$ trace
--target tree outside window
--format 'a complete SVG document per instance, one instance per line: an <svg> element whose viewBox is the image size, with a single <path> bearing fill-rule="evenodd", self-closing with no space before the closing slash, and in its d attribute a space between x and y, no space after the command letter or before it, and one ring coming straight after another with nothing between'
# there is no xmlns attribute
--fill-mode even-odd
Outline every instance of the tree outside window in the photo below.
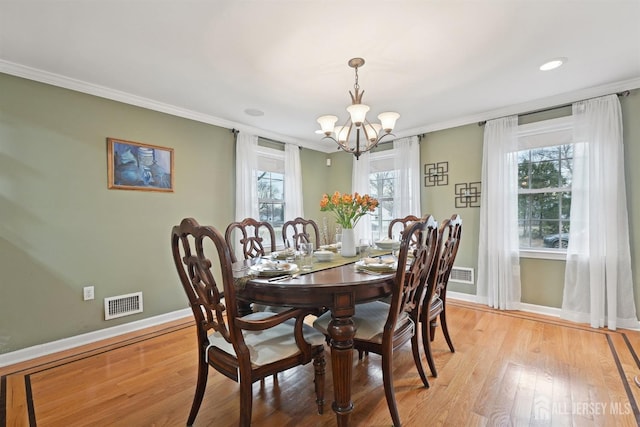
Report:
<svg viewBox="0 0 640 427"><path fill-rule="evenodd" d="M257 186L260 220L271 224L274 229L276 237L281 235L284 221L284 174L278 172L258 171L257 178ZM260 236L264 239L263 244L266 248L271 244L269 235Z"/></svg>
<svg viewBox="0 0 640 427"><path fill-rule="evenodd" d="M519 191L518 204L520 249L566 248L570 224L571 188L573 149L571 144L560 145L523 150L518 152L518 164Z"/></svg>
<svg viewBox="0 0 640 427"><path fill-rule="evenodd" d="M274 227L283 225L284 221L284 175L280 173L264 171L258 171L257 187L259 202L260 221L264 221L268 222Z"/></svg>
<svg viewBox="0 0 640 427"><path fill-rule="evenodd" d="M393 208L396 177L396 172L392 170L372 173L369 175L370 187L370 195L378 199L379 204L375 211L371 216L371 236L374 242L386 237L389 224L393 218Z"/></svg>

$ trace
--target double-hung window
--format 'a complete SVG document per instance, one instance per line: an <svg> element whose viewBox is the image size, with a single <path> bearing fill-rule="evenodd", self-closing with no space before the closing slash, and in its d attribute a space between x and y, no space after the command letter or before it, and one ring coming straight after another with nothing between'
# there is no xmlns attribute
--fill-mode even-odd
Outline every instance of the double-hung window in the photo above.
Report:
<svg viewBox="0 0 640 427"><path fill-rule="evenodd" d="M276 238L281 235L284 218L285 209L284 179L284 152L276 149L259 146L257 156L257 189L259 208L260 221L265 221L270 223L274 227ZM267 248L270 244L268 236L262 236L265 240L263 243Z"/></svg>
<svg viewBox="0 0 640 427"><path fill-rule="evenodd" d="M571 117L549 120L519 126L518 137L519 146L518 157L518 181L519 185L518 206L519 233L521 254L525 256L535 256L542 253L542 257L554 258L549 254L565 252L568 243L570 223L572 168L573 162L572 127Z"/></svg>
<svg viewBox="0 0 640 427"><path fill-rule="evenodd" d="M377 241L386 237L389 224L394 217L394 199L396 192L397 172L394 165L394 150L388 150L384 151L376 152L370 154L370 168L369 179L370 195L378 199L379 205L371 216L371 237L373 241Z"/></svg>

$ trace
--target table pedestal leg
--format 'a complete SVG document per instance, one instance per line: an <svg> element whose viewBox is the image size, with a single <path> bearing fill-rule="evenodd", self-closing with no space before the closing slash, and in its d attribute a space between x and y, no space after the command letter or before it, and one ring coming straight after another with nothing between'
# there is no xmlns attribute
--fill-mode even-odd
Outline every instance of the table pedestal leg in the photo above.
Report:
<svg viewBox="0 0 640 427"><path fill-rule="evenodd" d="M332 316L332 320L329 324L328 331L331 338L330 342L334 395L334 400L332 408L336 414L338 427L348 426L350 413L353 409L353 404L351 400L352 367L353 363L353 338L355 334L355 327L351 318L337 318Z"/></svg>

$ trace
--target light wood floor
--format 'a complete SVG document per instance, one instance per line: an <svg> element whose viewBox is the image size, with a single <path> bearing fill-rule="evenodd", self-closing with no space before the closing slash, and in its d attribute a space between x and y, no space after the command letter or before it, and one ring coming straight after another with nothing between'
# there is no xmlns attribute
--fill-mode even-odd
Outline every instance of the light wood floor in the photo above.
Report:
<svg viewBox="0 0 640 427"><path fill-rule="evenodd" d="M395 388L400 413L404 426L640 426L640 389L634 383L634 376L640 373L640 333L626 330L616 331L596 330L546 317L518 312L497 312L485 307L451 300L448 309L450 328L456 352L450 353L439 329L434 344L438 378L430 377L431 388L423 388L413 365L409 344L399 350L394 364ZM190 408L196 376L195 333L190 318L140 332L0 369L0 426L184 426ZM331 408L332 386L329 361L327 368L327 409L322 416L315 412L312 365L299 367L254 385L253 426L331 426L336 424ZM353 398L355 406L351 419L353 426L389 426L391 422L383 392L379 356L372 355L362 361L354 360ZM211 370L207 392L196 422L197 426L236 426L238 418L238 385Z"/></svg>

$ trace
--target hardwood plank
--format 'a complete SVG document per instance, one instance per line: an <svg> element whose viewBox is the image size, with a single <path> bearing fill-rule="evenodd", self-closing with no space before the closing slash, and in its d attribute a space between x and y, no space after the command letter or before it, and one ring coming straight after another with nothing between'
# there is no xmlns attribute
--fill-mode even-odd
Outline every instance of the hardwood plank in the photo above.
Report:
<svg viewBox="0 0 640 427"><path fill-rule="evenodd" d="M432 346L439 377L429 377L431 388L423 388L414 366L409 344L394 354L394 382L400 415L405 426L485 426L489 425L540 426L571 425L590 426L637 426L640 418L637 408L640 390L632 381L640 372L636 349L640 348L640 332L624 330L613 332L523 312L499 312L484 306L450 300L447 317L456 352L450 353L439 329ZM189 318L179 321L0 369L6 389L2 398L6 426L29 426L29 401L38 426L80 426L93 425L138 426L183 426L192 401L196 375L195 330ZM315 412L312 365L306 365L254 384L253 426L334 426L336 418L331 410L332 378L327 374L325 414L320 415ZM384 396L379 356L371 355L361 361L353 360L353 398L355 409L351 417L352 425L389 426L391 421ZM238 419L238 385L211 369L208 387L195 426L236 426Z"/></svg>

